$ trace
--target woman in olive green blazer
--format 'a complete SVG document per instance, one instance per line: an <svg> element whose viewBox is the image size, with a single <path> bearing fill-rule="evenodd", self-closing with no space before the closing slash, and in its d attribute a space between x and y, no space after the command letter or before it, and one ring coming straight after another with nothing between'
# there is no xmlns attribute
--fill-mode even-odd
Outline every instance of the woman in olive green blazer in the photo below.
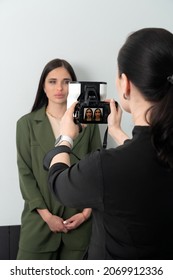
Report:
<svg viewBox="0 0 173 280"><path fill-rule="evenodd" d="M46 86L55 88L54 84L62 80L61 85L64 99L68 95L63 93L67 91L66 81L68 77L64 79L61 74L69 76L74 82L76 78L74 71L71 66L66 60L56 59L49 62L45 67L41 76L35 101L31 113L26 114L18 120L16 133L17 155L17 161L19 173L19 179L21 192L24 200L24 207L21 219L21 228L19 244L19 249L17 259L82 259L90 240L91 228L91 224L90 209L74 209L65 207L58 202L48 189L47 176L47 172L43 168L43 159L46 153L54 147L55 139L55 117L48 112L48 109L54 109L57 103L63 103L61 94L57 93L56 97L48 93ZM80 158L93 151L101 147L101 143L100 134L98 126L94 124L90 124L80 134L74 143L73 152ZM73 229L69 230L68 226L65 225L65 221L70 221L75 220ZM56 225L52 226L51 218L58 221L60 230L56 230ZM53 82L45 79L50 76L50 72L53 76ZM74 163L78 160L71 154L71 161ZM48 215L41 215L43 211L47 211ZM52 96L56 98L53 101Z"/></svg>

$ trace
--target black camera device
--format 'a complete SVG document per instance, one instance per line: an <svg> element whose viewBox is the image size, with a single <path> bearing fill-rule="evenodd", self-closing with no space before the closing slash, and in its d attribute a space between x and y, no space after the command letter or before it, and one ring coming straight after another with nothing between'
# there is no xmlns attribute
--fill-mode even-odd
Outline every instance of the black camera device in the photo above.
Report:
<svg viewBox="0 0 173 280"><path fill-rule="evenodd" d="M107 123L107 118L110 113L110 107L109 102L102 101L106 98L106 94L107 84L106 82L83 81L78 81L76 82L69 82L69 92L67 102L67 107L69 107L68 103L73 102L77 100L78 102L76 106L75 105L74 116L74 121L77 122L90 124L88 123L98 123L102 124Z"/></svg>

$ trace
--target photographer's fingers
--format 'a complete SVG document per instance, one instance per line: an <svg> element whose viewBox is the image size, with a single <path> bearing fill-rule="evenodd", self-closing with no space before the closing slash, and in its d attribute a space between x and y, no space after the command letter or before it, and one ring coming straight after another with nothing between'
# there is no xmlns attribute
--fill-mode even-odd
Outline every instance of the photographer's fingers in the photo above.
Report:
<svg viewBox="0 0 173 280"><path fill-rule="evenodd" d="M75 124L78 126L79 132L80 133L81 133L83 129L87 127L87 125L85 124L80 123L78 120L75 120ZM69 107L68 112L68 114L71 116L72 113L72 116L75 110L75 108L78 103L79 102L75 102Z"/></svg>
<svg viewBox="0 0 173 280"><path fill-rule="evenodd" d="M61 120L60 127L60 133L61 135L65 135L70 137L74 140L77 136L79 133L79 129L77 125L75 124L73 115L74 113L75 107L78 102L74 102L65 113Z"/></svg>
<svg viewBox="0 0 173 280"><path fill-rule="evenodd" d="M117 103L112 99L110 101L110 113L108 117L108 124L109 128L112 127L119 127L120 125L122 113L122 111L119 105L117 107Z"/></svg>
<svg viewBox="0 0 173 280"><path fill-rule="evenodd" d="M118 103L114 101L116 100L112 99L110 101L110 107L111 113L115 111L117 111Z"/></svg>
<svg viewBox="0 0 173 280"><path fill-rule="evenodd" d="M72 115L71 114L73 115L75 108L75 107L78 102L74 102L67 110L68 114Z"/></svg>
<svg viewBox="0 0 173 280"><path fill-rule="evenodd" d="M81 133L83 129L83 128L82 124L78 121L76 121L76 125L77 124L79 129L79 133Z"/></svg>

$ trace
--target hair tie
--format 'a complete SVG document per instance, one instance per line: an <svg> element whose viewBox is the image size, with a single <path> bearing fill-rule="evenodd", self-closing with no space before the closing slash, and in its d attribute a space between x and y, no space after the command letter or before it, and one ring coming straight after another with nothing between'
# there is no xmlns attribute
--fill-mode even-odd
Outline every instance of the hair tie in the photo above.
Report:
<svg viewBox="0 0 173 280"><path fill-rule="evenodd" d="M167 77L168 83L169 81L172 85L173 84L173 75Z"/></svg>

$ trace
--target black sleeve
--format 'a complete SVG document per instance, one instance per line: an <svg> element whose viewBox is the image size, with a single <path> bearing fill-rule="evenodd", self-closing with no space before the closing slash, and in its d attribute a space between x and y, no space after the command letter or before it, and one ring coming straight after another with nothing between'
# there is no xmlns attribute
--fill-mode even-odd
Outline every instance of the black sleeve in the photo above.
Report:
<svg viewBox="0 0 173 280"><path fill-rule="evenodd" d="M103 189L102 184L103 184L101 168L99 151L89 154L83 159L70 167L63 163L57 163L52 166L49 171L48 179L49 185L51 190L59 201L66 206L70 207L79 208L103 208Z"/></svg>

